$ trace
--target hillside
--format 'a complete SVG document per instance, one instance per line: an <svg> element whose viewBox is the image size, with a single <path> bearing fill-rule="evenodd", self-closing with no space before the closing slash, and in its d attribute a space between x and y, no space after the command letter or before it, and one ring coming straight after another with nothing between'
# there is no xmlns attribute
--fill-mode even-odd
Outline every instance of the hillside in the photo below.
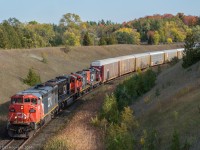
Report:
<svg viewBox="0 0 200 150"><path fill-rule="evenodd" d="M156 46L130 45L123 45L101 46L75 47L67 50L63 48L59 47L54 48L52 47L48 48L28 49L6 50L0 50L0 84L1 82L0 91L0 129L4 128L6 124L9 101L11 96L20 91L29 88L22 81L26 76L30 68L33 67L36 72L40 74L42 81L43 82L53 78L59 75L66 74L77 71L90 66L91 61L99 59L112 57L125 55L135 53L139 53L148 51L153 50L159 50L168 49L179 48L183 46L181 43L176 45L160 45ZM47 63L42 63L42 55L46 57Z"/></svg>
<svg viewBox="0 0 200 150"><path fill-rule="evenodd" d="M173 131L177 129L182 147L186 141L191 145L191 149L200 149L200 132L199 134L200 122L199 117L200 109L199 105L200 105L199 99L200 95L200 62L187 69L183 69L181 65L183 63L179 61L179 63L172 67L163 70L163 71L158 77L156 86L149 92L139 99L137 103L132 106L138 119L140 123L140 128L148 130L156 129L158 132L158 136L161 140L161 149L169 149L170 144L172 140Z"/></svg>
<svg viewBox="0 0 200 150"><path fill-rule="evenodd" d="M49 48L29 49L7 50L0 50L0 84L1 82L0 92L1 98L0 103L8 101L10 96L14 94L19 91L27 88L27 86L23 84L22 79L24 79L28 72L29 68L33 67L40 75L43 82L54 77L65 73L65 74L77 71L88 67L93 60L111 57L125 55L133 53L138 53L153 50L157 50L177 48L181 47L183 45L171 45L149 46L144 46L122 45L115 45L111 46L100 46L78 47L72 47L69 51L59 47L57 48ZM48 62L43 64L42 60L42 54L46 57Z"/></svg>

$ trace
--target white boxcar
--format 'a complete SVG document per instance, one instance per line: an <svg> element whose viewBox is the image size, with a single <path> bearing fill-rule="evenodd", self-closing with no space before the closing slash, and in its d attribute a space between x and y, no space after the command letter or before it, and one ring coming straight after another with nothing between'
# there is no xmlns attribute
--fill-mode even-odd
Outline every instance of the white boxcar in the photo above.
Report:
<svg viewBox="0 0 200 150"><path fill-rule="evenodd" d="M135 57L132 55L128 55L126 56L116 57L116 59L119 59L119 75L123 75L127 73L135 71Z"/></svg>
<svg viewBox="0 0 200 150"><path fill-rule="evenodd" d="M181 49L177 49L178 55L178 59L182 59L183 58L183 54L184 48L179 48Z"/></svg>
<svg viewBox="0 0 200 150"><path fill-rule="evenodd" d="M110 80L119 76L119 59L114 58L110 58L108 59L98 60L91 63L91 66L96 68L100 70L101 72L101 76L102 80L101 78L102 82L104 82Z"/></svg>
<svg viewBox="0 0 200 150"><path fill-rule="evenodd" d="M177 49L172 49L174 50L166 50L164 51L165 55L165 62L169 62L170 61L175 57L177 57Z"/></svg>
<svg viewBox="0 0 200 150"><path fill-rule="evenodd" d="M155 51L157 52L152 52L148 53L150 54L150 66L155 66L156 65L163 64L165 59L164 60L165 54L163 51Z"/></svg>
<svg viewBox="0 0 200 150"><path fill-rule="evenodd" d="M135 67L136 71L138 69L142 69L146 68L150 66L150 54L148 53L143 53L139 54L136 54L132 55L135 57L135 63L136 61Z"/></svg>

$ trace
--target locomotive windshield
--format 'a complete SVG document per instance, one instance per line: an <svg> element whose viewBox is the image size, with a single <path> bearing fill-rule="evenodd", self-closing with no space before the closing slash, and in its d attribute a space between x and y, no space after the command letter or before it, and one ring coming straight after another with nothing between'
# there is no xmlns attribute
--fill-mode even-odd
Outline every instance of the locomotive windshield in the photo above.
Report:
<svg viewBox="0 0 200 150"><path fill-rule="evenodd" d="M23 103L23 99L21 98L12 98L11 101L12 104L19 103Z"/></svg>
<svg viewBox="0 0 200 150"><path fill-rule="evenodd" d="M30 102L35 105L37 105L37 99L35 98L25 98L23 101L23 98L12 98L11 101L12 104L21 103L19 104L24 103L30 103Z"/></svg>

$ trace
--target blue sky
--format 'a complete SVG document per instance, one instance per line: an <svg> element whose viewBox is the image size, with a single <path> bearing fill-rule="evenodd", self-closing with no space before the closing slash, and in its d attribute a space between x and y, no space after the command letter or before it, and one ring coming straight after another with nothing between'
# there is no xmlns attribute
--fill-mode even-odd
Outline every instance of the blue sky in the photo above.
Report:
<svg viewBox="0 0 200 150"><path fill-rule="evenodd" d="M102 19L107 20L112 20L113 22L117 22L122 23L122 22L131 20L148 15L169 13L174 14L181 12L185 13L187 15L193 15L200 16L200 0L0 0L0 22L9 18L14 17L18 19L22 22L28 22L32 20L35 20L41 23L53 23L58 24L59 21L63 14L68 13L74 13L79 15L83 21L97 21Z"/></svg>

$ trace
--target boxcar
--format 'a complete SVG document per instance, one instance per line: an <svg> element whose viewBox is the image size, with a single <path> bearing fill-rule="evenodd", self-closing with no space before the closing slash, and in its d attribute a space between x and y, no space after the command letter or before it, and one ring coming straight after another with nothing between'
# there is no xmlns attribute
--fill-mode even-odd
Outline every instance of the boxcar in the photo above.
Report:
<svg viewBox="0 0 200 150"><path fill-rule="evenodd" d="M135 67L136 65L135 69L137 70L138 69L142 69L146 68L150 66L150 54L148 53L143 53L139 54L136 54L132 55L135 57L135 64L136 62Z"/></svg>
<svg viewBox="0 0 200 150"><path fill-rule="evenodd" d="M130 72L135 71L135 57L130 55L126 55L128 56L115 57L118 59L119 59L119 76Z"/></svg>
<svg viewBox="0 0 200 150"><path fill-rule="evenodd" d="M118 76L119 74L119 67L118 62L119 64L119 59L114 58L110 58L108 59L98 60L91 63L91 66L96 68L100 70L101 72L101 81L104 82L114 78Z"/></svg>
<svg viewBox="0 0 200 150"><path fill-rule="evenodd" d="M148 53L150 54L150 66L154 66L157 65L165 63L164 62L164 52L162 51L158 51L156 52L152 52Z"/></svg>
<svg viewBox="0 0 200 150"><path fill-rule="evenodd" d="M182 49L177 49L178 55L178 59L182 59L183 58L183 54L184 48L180 48Z"/></svg>
<svg viewBox="0 0 200 150"><path fill-rule="evenodd" d="M174 50L166 50L164 51L165 55L165 62L169 62L170 61L175 57L177 57L177 49L172 49Z"/></svg>

